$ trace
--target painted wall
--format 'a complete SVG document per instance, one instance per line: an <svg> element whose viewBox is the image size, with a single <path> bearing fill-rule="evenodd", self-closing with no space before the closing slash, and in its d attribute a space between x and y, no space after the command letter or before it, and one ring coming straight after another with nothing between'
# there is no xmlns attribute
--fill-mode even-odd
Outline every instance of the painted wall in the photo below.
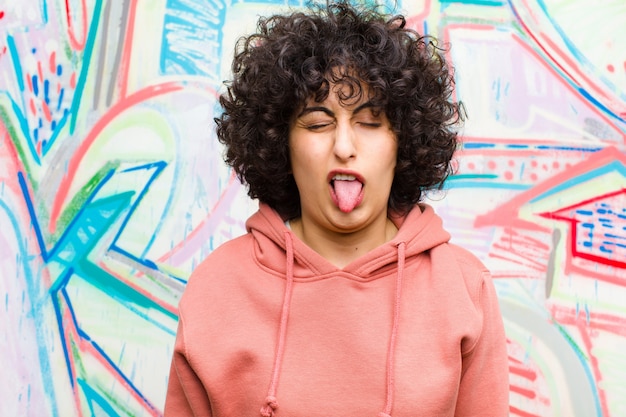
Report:
<svg viewBox="0 0 626 417"><path fill-rule="evenodd" d="M221 160L212 129L212 118L219 112L215 98L227 77L235 37L251 29L257 15L271 13L297 1L224 2L205 0L5 0L0 3L0 379L0 416L161 416L177 318L177 303L191 269L217 245L243 232L244 219L256 208ZM457 175L449 181L447 193L431 197L455 240L478 255L492 270L500 297L509 343L511 392L510 416L626 416L626 91L626 3L622 0L412 0L400 4L412 27L452 43L450 57L457 69L458 95L469 111Z"/></svg>

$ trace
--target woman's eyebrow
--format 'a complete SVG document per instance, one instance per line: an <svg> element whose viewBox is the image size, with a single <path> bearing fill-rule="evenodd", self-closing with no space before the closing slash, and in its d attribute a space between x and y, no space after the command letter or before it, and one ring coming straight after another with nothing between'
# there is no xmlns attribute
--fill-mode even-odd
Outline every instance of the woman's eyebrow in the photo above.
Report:
<svg viewBox="0 0 626 417"><path fill-rule="evenodd" d="M329 109L325 107L321 106L316 106L312 107L306 107L298 114L298 118L306 115L307 114L315 112L322 112L332 117L334 117L334 113Z"/></svg>
<svg viewBox="0 0 626 417"><path fill-rule="evenodd" d="M380 106L374 104L370 101L366 101L368 102L363 103L353 110L352 114L356 114L363 110L368 109L372 109L377 110L375 109L380 109Z"/></svg>
<svg viewBox="0 0 626 417"><path fill-rule="evenodd" d="M334 113L326 107L322 106L313 106L311 107L305 107L297 116L298 118L310 113L317 112L322 112L330 116L330 117L334 117ZM356 114L366 109L379 109L381 106L376 105L369 101L364 103L363 103L355 108L352 112L352 114Z"/></svg>

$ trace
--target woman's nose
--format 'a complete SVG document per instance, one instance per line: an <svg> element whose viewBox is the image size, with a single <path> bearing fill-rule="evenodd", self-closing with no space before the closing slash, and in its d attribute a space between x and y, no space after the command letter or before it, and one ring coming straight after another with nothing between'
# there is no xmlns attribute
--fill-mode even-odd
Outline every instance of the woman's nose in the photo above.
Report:
<svg viewBox="0 0 626 417"><path fill-rule="evenodd" d="M349 123L337 124L337 127L335 133L334 152L337 157L342 160L346 160L352 158L356 155L356 149L355 142L356 136L353 127Z"/></svg>

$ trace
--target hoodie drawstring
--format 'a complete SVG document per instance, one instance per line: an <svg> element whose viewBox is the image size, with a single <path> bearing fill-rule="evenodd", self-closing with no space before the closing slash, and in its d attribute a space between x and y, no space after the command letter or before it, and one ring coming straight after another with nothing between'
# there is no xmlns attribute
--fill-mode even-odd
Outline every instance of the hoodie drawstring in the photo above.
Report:
<svg viewBox="0 0 626 417"><path fill-rule="evenodd" d="M393 406L395 386L395 358L397 338L400 318L400 313L402 289L402 283L404 271L405 259L405 254L406 244L402 242L397 245L398 255L398 259L395 294L394 302L392 330L390 335L387 359L386 380L386 388L387 390L384 410L379 413L377 417L391 417L391 411Z"/></svg>
<svg viewBox="0 0 626 417"><path fill-rule="evenodd" d="M260 411L262 417L274 417L278 404L276 395L283 357L286 338L286 332L293 289L293 268L294 260L292 236L290 232L285 232L286 250L286 285L284 293L281 314L278 341L270 386L263 406ZM393 311L393 320L387 355L386 374L386 397L384 409L376 417L391 417L391 412L394 400L395 380L395 355L400 316L402 285L405 263L405 254L406 244L402 242L397 245L398 255L398 260Z"/></svg>
<svg viewBox="0 0 626 417"><path fill-rule="evenodd" d="M276 398L276 394L283 356L286 337L286 332L293 289L293 267L294 261L292 236L290 232L285 232L286 250L286 285L284 293L281 313L279 334L277 347L273 369L272 378L265 403L261 409L261 417L274 417L274 412L278 407L278 403Z"/></svg>

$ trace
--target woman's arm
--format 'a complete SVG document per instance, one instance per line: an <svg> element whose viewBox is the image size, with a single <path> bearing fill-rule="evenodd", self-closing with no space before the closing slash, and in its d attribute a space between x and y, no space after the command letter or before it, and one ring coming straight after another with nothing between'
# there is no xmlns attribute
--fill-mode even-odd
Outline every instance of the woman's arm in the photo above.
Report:
<svg viewBox="0 0 626 417"><path fill-rule="evenodd" d="M179 323L169 378L164 413L164 417L211 417L211 410L210 401L203 385L187 359L185 343L184 328L181 316Z"/></svg>
<svg viewBox="0 0 626 417"><path fill-rule="evenodd" d="M509 383L508 360L505 337L502 319L494 286L489 273L485 272L480 291L478 308L482 315L482 330L480 336L473 347L463 357L463 369L455 413L455 417L506 417L509 413Z"/></svg>

